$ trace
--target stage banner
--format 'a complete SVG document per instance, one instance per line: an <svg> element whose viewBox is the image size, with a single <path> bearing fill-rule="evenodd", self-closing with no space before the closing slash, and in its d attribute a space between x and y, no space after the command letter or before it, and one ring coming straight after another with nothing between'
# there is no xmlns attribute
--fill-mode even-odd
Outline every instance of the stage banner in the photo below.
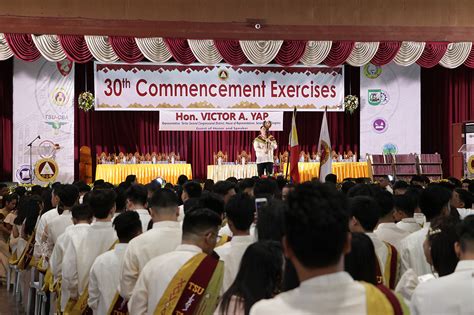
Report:
<svg viewBox="0 0 474 315"><path fill-rule="evenodd" d="M415 64L405 67L391 63L381 67L370 64L360 68L360 156L363 157L367 154L399 154L420 153L421 147L421 107L420 84L420 67Z"/></svg>
<svg viewBox="0 0 474 315"><path fill-rule="evenodd" d="M270 120L272 124L271 131L283 131L283 112L267 111L242 111L238 110L218 111L181 111L169 110L160 112L160 130L181 131L252 131L259 130L265 120Z"/></svg>
<svg viewBox="0 0 474 315"><path fill-rule="evenodd" d="M25 62L15 58L14 63L13 90L13 160L14 166L13 181L24 183L29 183L32 177L34 184L44 185L50 182L58 181L63 182L72 182L74 178L74 74L73 63L67 60L56 63L40 59L35 62ZM30 171L30 148L28 144L39 136L31 147L31 153L33 169Z"/></svg>
<svg viewBox="0 0 474 315"><path fill-rule="evenodd" d="M344 76L343 67L315 67L295 66L286 68L276 65L259 66L249 65L234 67L227 65L208 66L200 64L184 65L168 63L164 64L141 63L135 64L115 63L111 64L95 63L94 66L96 110L211 110L238 110L291 111L295 105L301 111L324 111L325 107L330 111L344 111L343 103L344 97Z"/></svg>

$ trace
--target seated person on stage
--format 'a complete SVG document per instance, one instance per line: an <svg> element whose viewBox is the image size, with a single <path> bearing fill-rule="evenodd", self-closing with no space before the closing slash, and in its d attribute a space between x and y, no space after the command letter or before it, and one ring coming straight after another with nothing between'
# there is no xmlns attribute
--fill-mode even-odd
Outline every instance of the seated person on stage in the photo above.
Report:
<svg viewBox="0 0 474 315"><path fill-rule="evenodd" d="M357 196L349 200L349 210L351 214L350 225L350 230L353 232L366 233L366 235L370 237L374 245L377 258L376 270L378 284L383 284L394 290L399 277L398 273L400 262L398 252L394 246L379 239L377 235L373 232L379 219L379 206L375 200L371 197L365 196Z"/></svg>
<svg viewBox="0 0 474 315"><path fill-rule="evenodd" d="M459 223L458 227L458 240L455 244L454 249L460 260L452 274L422 283L416 289L412 298L411 308L413 314L472 314L474 309L474 218L472 214Z"/></svg>
<svg viewBox="0 0 474 315"><path fill-rule="evenodd" d="M150 201L150 205L153 223L152 229L147 231L130 241L125 253L120 275L120 282L119 291L121 296L126 300L130 299L137 280L145 265L153 258L172 251L181 243L182 233L180 224L177 220L178 208L178 199L174 192L166 189L155 191Z"/></svg>
<svg viewBox="0 0 474 315"><path fill-rule="evenodd" d="M111 249L117 239L116 233L112 225L112 220L115 210L115 201L116 195L113 190L103 189L105 190L95 190L91 192L87 199L89 204L92 209L95 220L91 225L88 232L84 235L72 235L70 243L66 250L63 260L62 279L62 285L67 290L70 297L69 306L75 305L79 298L86 296L88 285L90 269L96 258L101 254ZM85 300L85 305L81 303L84 306L88 306Z"/></svg>
<svg viewBox="0 0 474 315"><path fill-rule="evenodd" d="M379 220L376 228L374 231L374 233L379 239L392 245L399 250L400 248L400 243L402 239L411 233L401 229L396 225L394 213L395 213L394 200L394 196L387 191L381 191L375 194L375 198L379 205L378 209L379 211Z"/></svg>
<svg viewBox="0 0 474 315"><path fill-rule="evenodd" d="M248 246L255 242L255 238L250 235L250 228L254 220L255 208L255 199L245 194L237 194L231 198L225 208L228 224L233 236L230 242L228 242L221 246L216 248L216 252L224 263L224 277L222 289L222 293L228 289L235 279L243 255Z"/></svg>
<svg viewBox="0 0 474 315"><path fill-rule="evenodd" d="M126 194L126 209L129 211L134 211L138 213L140 220L142 224L142 231L147 231L147 227L151 219L150 213L146 207L147 198L148 194L147 188L143 185L139 184L133 184L127 189Z"/></svg>
<svg viewBox="0 0 474 315"><path fill-rule="evenodd" d="M395 308L401 310L406 308L402 301L398 300L393 293L383 288L379 289L371 284L354 281L352 277L344 270L344 255L350 253L351 235L348 228L349 222L342 195L333 188L328 186L315 183L305 183L300 185L290 194L288 202L289 207L285 212L285 235L283 239L283 246L285 254L290 260L295 268L301 283L298 288L277 295L272 299L259 301L251 308L250 315L270 314L393 314Z"/></svg>
<svg viewBox="0 0 474 315"><path fill-rule="evenodd" d="M431 273L431 269L427 261L426 261L423 249L423 243L429 231L430 224L439 218L447 217L450 213L450 200L451 194L449 190L439 185L434 185L428 187L422 191L419 200L419 206L427 221L424 225L422 229L412 233L401 241L400 245L401 267L400 274L404 274L408 269L413 269L417 275L423 275Z"/></svg>
<svg viewBox="0 0 474 315"><path fill-rule="evenodd" d="M117 290L119 283L120 270L126 248L130 240L142 233L142 224L139 215L133 211L127 211L117 216L113 221L113 225L119 239L119 243L115 245L114 249L110 250L99 256L97 258L91 268L89 283L89 291L88 306L92 309L94 314L102 315L107 313L111 306L114 298L118 298L118 294Z"/></svg>
<svg viewBox="0 0 474 315"><path fill-rule="evenodd" d="M135 315L150 314L177 314L184 309L189 314L210 314L215 310L220 289L222 284L223 264L213 252L216 242L218 229L221 224L221 219L216 213L208 209L195 209L186 215L183 224L183 234L182 243L172 252L154 258L147 264L140 275L128 305L129 313Z"/></svg>
<svg viewBox="0 0 474 315"><path fill-rule="evenodd" d="M72 215L72 220L74 225L68 227L64 233L58 238L53 250L50 261L50 267L54 278L54 282L58 282L61 278L64 254L70 243L72 236L83 238L89 231L93 215L92 211L88 204L84 204L82 205L77 205L73 206L71 211ZM65 285L61 285L61 311L64 311L69 298L68 291L65 289Z"/></svg>

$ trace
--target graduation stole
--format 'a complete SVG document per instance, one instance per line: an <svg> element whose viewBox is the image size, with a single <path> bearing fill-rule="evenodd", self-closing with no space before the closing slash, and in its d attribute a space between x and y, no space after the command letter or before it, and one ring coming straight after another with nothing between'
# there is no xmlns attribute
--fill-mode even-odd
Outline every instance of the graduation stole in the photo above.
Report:
<svg viewBox="0 0 474 315"><path fill-rule="evenodd" d="M398 252L395 247L388 243L384 242L387 247L388 251L387 259L384 268L383 275L381 269L380 262L376 256L376 268L377 284L379 285L383 284L392 290L394 290L396 285L396 281L398 276L398 272L399 258Z"/></svg>
<svg viewBox="0 0 474 315"><path fill-rule="evenodd" d="M108 310L107 315L127 315L129 314L127 305L126 301L122 298L118 292L117 291L111 305Z"/></svg>
<svg viewBox="0 0 474 315"><path fill-rule="evenodd" d="M83 293L82 293L77 301L70 299L67 304L64 314L65 315L91 315L93 314L92 310L88 305L88 297L89 299L88 290L88 282L87 282L84 289ZM118 242L118 240L112 244L112 245L108 250L108 251L113 249Z"/></svg>
<svg viewBox="0 0 474 315"><path fill-rule="evenodd" d="M232 237L226 234L223 234L220 238L216 244L215 248L216 247L218 247L223 245L226 244L226 243L231 241Z"/></svg>
<svg viewBox="0 0 474 315"><path fill-rule="evenodd" d="M381 314L390 315L401 315L410 314L409 309L403 300L403 298L401 298L391 291L382 285L378 286L373 285L365 282L359 282L365 287L366 295L367 315L377 315Z"/></svg>
<svg viewBox="0 0 474 315"><path fill-rule="evenodd" d="M175 275L165 291L154 311L154 315L173 315L212 314L216 308L223 278L223 262L218 259L215 255L208 255L204 253L200 253L191 258Z"/></svg>
<svg viewBox="0 0 474 315"><path fill-rule="evenodd" d="M32 233L32 234L29 238L27 244L20 257L18 261L17 265L20 270L23 270L29 267L32 262L33 258L34 249L35 241L35 236L36 226L35 228Z"/></svg>

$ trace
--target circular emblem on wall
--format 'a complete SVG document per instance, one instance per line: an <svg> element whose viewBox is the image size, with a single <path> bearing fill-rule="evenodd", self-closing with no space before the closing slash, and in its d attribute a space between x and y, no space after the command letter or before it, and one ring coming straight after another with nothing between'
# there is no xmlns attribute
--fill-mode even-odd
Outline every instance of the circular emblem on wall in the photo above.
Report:
<svg viewBox="0 0 474 315"><path fill-rule="evenodd" d="M472 174L474 174L474 155L471 155L469 159L467 164L469 173Z"/></svg>
<svg viewBox="0 0 474 315"><path fill-rule="evenodd" d="M387 91L383 90L381 90L381 105L385 105L390 101L390 97Z"/></svg>
<svg viewBox="0 0 474 315"><path fill-rule="evenodd" d="M51 182L55 180L59 172L59 168L58 165L55 160L49 158L45 158L37 161L35 167L35 174L38 180L45 182Z"/></svg>
<svg viewBox="0 0 474 315"><path fill-rule="evenodd" d="M389 102L390 98L390 97L387 91L380 89L369 89L368 92L368 101L369 105L376 106L381 105L385 105Z"/></svg>
<svg viewBox="0 0 474 315"><path fill-rule="evenodd" d="M375 132L378 133L383 133L387 130L388 126L388 124L386 120L382 118L377 118L372 122L372 126Z"/></svg>
<svg viewBox="0 0 474 315"><path fill-rule="evenodd" d="M29 183L30 181L34 179L34 175L31 170L29 165L22 165L17 169L16 173L16 177L19 182L23 184L25 183Z"/></svg>
<svg viewBox="0 0 474 315"><path fill-rule="evenodd" d="M371 79L375 79L381 75L382 71L382 67L374 65L369 63L370 64L366 64L363 69L364 69L364 74L367 78Z"/></svg>
<svg viewBox="0 0 474 315"><path fill-rule="evenodd" d="M387 143L382 147L383 153L387 155L388 154L396 154L398 153L398 149L396 145L392 143Z"/></svg>
<svg viewBox="0 0 474 315"><path fill-rule="evenodd" d="M62 88L56 88L52 94L51 96L52 100L51 98L52 103L56 105L57 106L63 106L67 103L68 99L67 92Z"/></svg>
<svg viewBox="0 0 474 315"><path fill-rule="evenodd" d="M225 69L220 69L218 72L218 76L220 80L224 81L228 79L229 78L229 74L227 70Z"/></svg>

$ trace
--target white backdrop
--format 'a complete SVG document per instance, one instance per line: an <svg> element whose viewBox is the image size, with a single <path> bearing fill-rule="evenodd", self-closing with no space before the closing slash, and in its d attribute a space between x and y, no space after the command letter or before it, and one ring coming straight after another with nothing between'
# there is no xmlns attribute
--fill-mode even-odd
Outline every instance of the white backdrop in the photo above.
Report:
<svg viewBox="0 0 474 315"><path fill-rule="evenodd" d="M370 154L392 153L397 154L420 153L421 147L421 107L420 84L420 67L416 64L406 67L390 64L380 67L369 64L360 68L360 107L360 151L361 157Z"/></svg>
<svg viewBox="0 0 474 315"><path fill-rule="evenodd" d="M14 65L13 90L13 165L14 169L13 176L13 181L25 183L29 182L29 152L28 143L39 135L41 139L35 141L32 149L33 155L33 168L37 165L37 172L42 176L34 176L34 183L45 184L50 181L72 182L74 178L74 75L73 64L66 60L59 63L50 62L43 59L33 62L25 62L15 58Z"/></svg>

